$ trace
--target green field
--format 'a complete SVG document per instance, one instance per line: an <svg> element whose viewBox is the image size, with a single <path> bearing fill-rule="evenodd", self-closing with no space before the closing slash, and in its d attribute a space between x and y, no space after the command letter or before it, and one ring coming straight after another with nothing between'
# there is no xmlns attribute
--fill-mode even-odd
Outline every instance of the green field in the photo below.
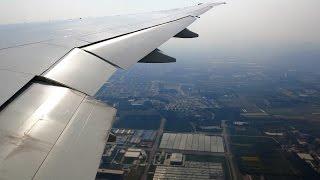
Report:
<svg viewBox="0 0 320 180"><path fill-rule="evenodd" d="M114 126L112 127L117 128L138 129L150 129L155 130L159 128L160 124L161 116L158 114L152 111L134 111L130 112L122 112L118 114L121 114L119 119L115 121Z"/></svg>
<svg viewBox="0 0 320 180"><path fill-rule="evenodd" d="M280 176L293 176L297 175L294 170L289 161L285 158L280 149L280 147L273 139L264 137L237 136L231 136L232 145L232 149L235 155L237 163L241 172L244 174L260 174Z"/></svg>

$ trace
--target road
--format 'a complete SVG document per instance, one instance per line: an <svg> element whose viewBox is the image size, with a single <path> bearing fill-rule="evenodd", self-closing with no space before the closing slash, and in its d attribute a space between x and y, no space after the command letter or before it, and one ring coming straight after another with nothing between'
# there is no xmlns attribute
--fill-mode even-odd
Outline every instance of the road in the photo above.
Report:
<svg viewBox="0 0 320 180"><path fill-rule="evenodd" d="M231 179L232 178L234 180L238 180L238 174L234 162L232 152L230 146L230 139L228 133L227 126L224 119L223 121L222 119L221 125L223 129L222 135L224 139L226 151L226 159L228 164L230 168Z"/></svg>
<svg viewBox="0 0 320 180"><path fill-rule="evenodd" d="M154 156L157 151L159 143L163 133L164 127L166 120L165 118L162 118L160 124L155 141L152 148L151 148L147 163L147 165L141 178L141 180L146 180L147 178L149 168L152 163L152 162L154 158Z"/></svg>

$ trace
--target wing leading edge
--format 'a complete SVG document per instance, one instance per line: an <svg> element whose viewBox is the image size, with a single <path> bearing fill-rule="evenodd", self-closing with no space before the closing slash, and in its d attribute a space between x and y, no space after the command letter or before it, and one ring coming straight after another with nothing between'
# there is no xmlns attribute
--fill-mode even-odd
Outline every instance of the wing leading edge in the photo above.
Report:
<svg viewBox="0 0 320 180"><path fill-rule="evenodd" d="M0 83L8 85L0 90L0 179L93 179L95 175L106 140L116 112L114 108L99 102L89 96L94 95L104 83L118 68L127 69L139 61L148 62L173 62L172 57L156 54L156 48L172 37L196 36L188 31L187 36L185 28L195 21L200 15L215 6L224 3L205 3L200 5L179 9L156 12L146 14L82 20L76 20L68 22L56 22L44 27L41 23L36 25L42 28L34 28L31 24L5 27L0 26L0 37L4 39L0 45ZM9 31L16 34L12 40L8 39ZM145 58L158 57L155 61ZM160 57L166 57L165 61L159 60ZM119 20L112 22L114 18Z"/></svg>

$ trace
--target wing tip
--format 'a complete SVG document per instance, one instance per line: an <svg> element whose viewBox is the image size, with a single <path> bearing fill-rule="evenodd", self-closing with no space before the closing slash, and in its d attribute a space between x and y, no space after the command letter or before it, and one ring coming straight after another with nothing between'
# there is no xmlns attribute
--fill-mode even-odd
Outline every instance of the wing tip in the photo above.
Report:
<svg viewBox="0 0 320 180"><path fill-rule="evenodd" d="M201 3L196 4L199 5L208 5L213 7L214 6L222 5L223 4L227 4L227 2L223 1L220 2L214 1L211 2Z"/></svg>

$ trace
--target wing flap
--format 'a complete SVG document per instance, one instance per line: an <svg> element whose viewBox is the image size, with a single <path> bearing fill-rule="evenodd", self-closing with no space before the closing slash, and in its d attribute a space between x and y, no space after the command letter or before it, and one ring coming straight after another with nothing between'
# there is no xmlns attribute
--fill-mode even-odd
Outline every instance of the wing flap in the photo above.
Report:
<svg viewBox="0 0 320 180"><path fill-rule="evenodd" d="M104 143L100 136L107 133L111 126L115 113L114 109L96 102L85 95L67 88L37 83L33 84L0 112L0 179L32 179L39 171L44 162L50 162L55 160L54 155L56 154L51 154L55 148L61 148L66 146L56 146L68 139L69 148L89 145L86 150L91 151L86 155L91 157L97 167L99 161L95 160L100 158ZM77 167L81 168L87 164L83 160L83 163L79 163ZM80 137L91 141L80 141ZM98 134L100 138L94 139ZM75 148L72 152L78 152ZM49 156L51 160L46 160ZM64 150L68 150L67 146ZM76 135L71 135L75 133L76 131ZM22 162L28 162L27 164Z"/></svg>
<svg viewBox="0 0 320 180"><path fill-rule="evenodd" d="M105 143L107 139L108 129L111 129L112 124L115 113L115 109L103 105L91 99L85 99L80 106L78 111L74 116L42 165L38 171L34 179L42 180L43 179L67 179L71 180L86 179L94 179L100 161L100 157L103 152Z"/></svg>

